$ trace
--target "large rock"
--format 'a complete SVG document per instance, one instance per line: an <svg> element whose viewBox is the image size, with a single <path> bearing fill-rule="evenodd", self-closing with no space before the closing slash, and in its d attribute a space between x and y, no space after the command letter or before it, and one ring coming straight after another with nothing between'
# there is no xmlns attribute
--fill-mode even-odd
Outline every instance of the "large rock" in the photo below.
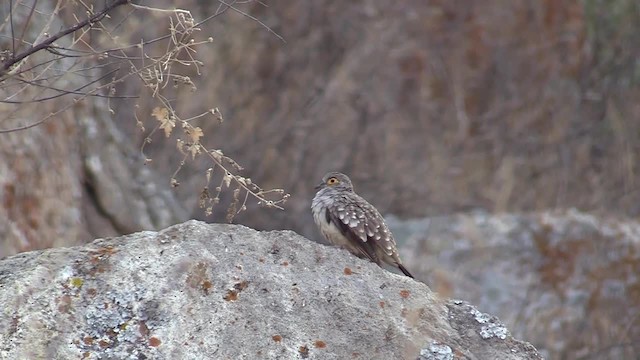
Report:
<svg viewBox="0 0 640 360"><path fill-rule="evenodd" d="M481 310L497 315L513 332L515 336L525 337L546 357L553 359L635 359L640 351L640 231L640 224L636 222L600 218L573 210L524 215L512 214L490 214L479 212L423 220L399 221L389 218L391 227L398 239L406 244L401 248L406 263L416 276L424 280L443 296L459 298L472 302Z"/></svg>
<svg viewBox="0 0 640 360"><path fill-rule="evenodd" d="M424 284L387 271L338 249L317 244L289 231L259 232L242 226L228 225L208 225L194 220L156 232L143 232L119 238L97 240L85 246L23 253L0 261L0 357L4 359L287 359L291 358L332 359L540 359L532 345L514 339L496 318L480 312L466 302L442 300Z"/></svg>

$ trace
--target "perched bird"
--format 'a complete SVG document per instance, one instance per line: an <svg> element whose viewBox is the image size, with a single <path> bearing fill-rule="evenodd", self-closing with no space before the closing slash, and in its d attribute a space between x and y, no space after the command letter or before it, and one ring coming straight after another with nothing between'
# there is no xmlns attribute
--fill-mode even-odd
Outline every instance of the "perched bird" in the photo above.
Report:
<svg viewBox="0 0 640 360"><path fill-rule="evenodd" d="M331 172L326 174L316 188L317 192L312 202L311 208L315 222L323 235L331 244L345 248L358 257L372 261L381 266L383 262L393 266L397 266L406 276L413 277L400 260L395 241L383 218L375 208L363 198L354 192L351 180L344 174L337 172Z"/></svg>

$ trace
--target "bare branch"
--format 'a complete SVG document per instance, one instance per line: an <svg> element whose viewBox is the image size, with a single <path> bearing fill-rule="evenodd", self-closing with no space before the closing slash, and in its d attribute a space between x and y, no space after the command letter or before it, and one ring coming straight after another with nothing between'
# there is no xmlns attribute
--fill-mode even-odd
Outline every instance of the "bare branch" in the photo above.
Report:
<svg viewBox="0 0 640 360"><path fill-rule="evenodd" d="M3 112L4 119L13 119L24 105L54 100L52 112L33 123L0 130L0 134L30 129L56 117L76 103L90 97L107 99L106 109L114 115L117 104L112 107L111 100L141 98L151 101L155 108L147 114L138 113L139 104L135 104L133 119L146 136L140 149L146 165L153 161L145 153L145 147L159 133L174 140L181 155L181 160L170 177L170 185L175 187L180 185L178 177L189 161L204 160L211 164L206 173L206 185L201 191L199 204L209 216L219 202L222 190L233 192L232 200L227 209L227 220L232 221L237 214L246 210L249 199L255 199L260 206L280 209L289 196L281 189L264 190L239 173L244 170L238 163L218 150L208 150L202 145L205 135L199 124L208 119L223 123L222 113L216 107L187 115L181 113L174 106L175 88L186 86L192 91L198 91L192 76L200 76L204 62L198 58L197 49L213 42L213 38L198 39L199 26L221 15L230 9L256 22L283 41L282 37L256 18L237 7L247 1L219 1L219 6L213 15L197 22L188 10L155 8L131 3L130 0L109 0L103 9L96 12L92 2L84 0L59 0L54 4L48 4L46 12L36 8L37 0L28 11L22 12L20 21L11 10L12 18L0 25L0 30L8 23L12 26L14 21L25 24L18 41L11 30L14 52L5 52L0 63L0 90L4 93L0 104L13 105L15 110ZM123 26L126 19L145 20L145 16L130 16L141 12L154 12L154 18L163 18L168 25L165 34L156 34L148 41L142 27L133 31L143 34L141 39L133 39L132 30ZM115 84L126 83L139 86L144 95L117 95ZM132 10L111 22L110 11L127 3ZM62 25L63 30L50 37L47 33L59 20L73 22L74 26ZM210 192L208 187L214 172L221 177L220 185ZM70 95L74 98L63 105L55 100ZM72 10L68 18L59 14L70 6ZM21 45L27 45L28 49L15 56ZM61 44L55 41L72 34ZM79 13L86 13L86 20L79 19ZM48 16L43 23L41 16ZM183 68L191 68L187 74ZM150 127L147 121L154 121Z"/></svg>
<svg viewBox="0 0 640 360"><path fill-rule="evenodd" d="M129 0L114 0L111 4L106 6L103 10L82 21L77 24L55 34L40 43L17 55L14 55L4 62L0 68L0 78L8 74L10 69L17 63L37 52L47 48L57 40L65 36L75 32L88 25L91 25L99 21L103 18L112 10L119 6L129 3Z"/></svg>

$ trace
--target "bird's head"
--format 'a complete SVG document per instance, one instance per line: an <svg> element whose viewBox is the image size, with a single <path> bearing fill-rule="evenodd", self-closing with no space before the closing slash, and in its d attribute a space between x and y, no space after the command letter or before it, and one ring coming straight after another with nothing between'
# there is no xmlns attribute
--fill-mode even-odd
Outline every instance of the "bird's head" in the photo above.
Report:
<svg viewBox="0 0 640 360"><path fill-rule="evenodd" d="M318 184L315 188L316 191L320 191L324 189L333 189L341 191L353 191L353 186L351 181L347 175L337 172L329 172L322 177L322 182Z"/></svg>

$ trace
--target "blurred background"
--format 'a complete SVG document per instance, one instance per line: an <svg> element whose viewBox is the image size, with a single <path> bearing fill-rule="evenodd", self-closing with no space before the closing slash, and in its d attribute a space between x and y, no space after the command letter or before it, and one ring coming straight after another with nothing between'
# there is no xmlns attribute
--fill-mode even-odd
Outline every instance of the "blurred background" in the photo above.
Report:
<svg viewBox="0 0 640 360"><path fill-rule="evenodd" d="M358 192L388 217L409 270L443 296L466 299L502 319L517 338L529 341L551 359L640 359L640 179L640 4L636 0L452 1L287 1L237 2L233 8L202 24L193 39L213 41L192 55L204 64L182 68L198 91L177 86L169 91L171 104L188 118L217 107L226 121L197 120L207 149L220 149L246 169L240 173L266 189L281 188L291 194L284 211L261 208L252 200L233 222L261 230L290 229L321 243L309 210L313 187L327 170L348 173ZM146 122L157 105L139 80L131 76L113 86L118 98L95 97L73 104L36 128L0 134L0 257L42 248L80 244L96 238L161 228L191 218L222 223L233 192L225 190L211 217L197 206L210 163L190 160L175 177L181 185L172 189L169 181L184 156L175 147L176 139L154 134L143 155L139 151L150 131L140 131L135 119ZM169 25L168 14L125 7L115 9L110 20L122 44L131 44L165 35ZM6 83L0 90L0 128L7 129L33 122L60 109L63 100L14 104L14 91ZM157 8L178 7L190 11L197 22L222 11L219 1L136 1ZM97 77L128 65L95 57L95 67L85 66ZM59 26L73 23L78 10L69 2L56 20ZM10 48L11 34L6 26L0 29L2 50ZM27 15L32 4L14 1L15 10ZM97 31L88 43L97 46L105 37ZM40 14L52 14L51 5L41 4ZM154 161L144 166L144 156Z"/></svg>

